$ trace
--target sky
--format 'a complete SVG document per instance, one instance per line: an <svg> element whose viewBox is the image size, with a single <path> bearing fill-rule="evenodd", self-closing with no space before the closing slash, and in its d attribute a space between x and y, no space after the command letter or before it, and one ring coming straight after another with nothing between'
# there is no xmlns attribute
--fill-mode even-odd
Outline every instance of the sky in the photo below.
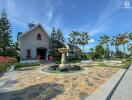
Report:
<svg viewBox="0 0 132 100"><path fill-rule="evenodd" d="M27 24L31 22L38 23L42 24L42 25L49 35L51 32L53 27L61 29L64 34L65 39L67 39L69 34L71 31L88 32L89 34L90 39L89 43L85 48L85 50L87 50L92 47L93 47L98 44L99 44L99 37L105 34L109 35L111 37L117 34L127 32L132 32L132 0L0 0L0 10L5 9L7 13L12 26L12 35L13 41L16 41L17 33L19 32L23 32L27 30Z"/></svg>

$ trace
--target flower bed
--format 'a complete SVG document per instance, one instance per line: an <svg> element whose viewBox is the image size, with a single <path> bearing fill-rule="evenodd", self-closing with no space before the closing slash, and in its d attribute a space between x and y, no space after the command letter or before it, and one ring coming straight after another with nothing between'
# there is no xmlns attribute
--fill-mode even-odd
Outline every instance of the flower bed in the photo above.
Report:
<svg viewBox="0 0 132 100"><path fill-rule="evenodd" d="M17 62L17 60L15 58L9 57L0 56L0 72L4 72L8 70L10 66Z"/></svg>

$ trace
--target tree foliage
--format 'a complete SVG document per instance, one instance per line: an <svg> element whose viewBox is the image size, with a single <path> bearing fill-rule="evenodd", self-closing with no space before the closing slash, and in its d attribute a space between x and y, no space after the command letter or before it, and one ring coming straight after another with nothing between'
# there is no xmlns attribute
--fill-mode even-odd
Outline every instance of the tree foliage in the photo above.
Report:
<svg viewBox="0 0 132 100"><path fill-rule="evenodd" d="M105 34L106 35L101 36L99 42L100 40L100 44L105 46L105 50L104 55L107 59L109 59L109 55L110 51L109 48L110 50L109 45L109 40L110 42L109 36Z"/></svg>
<svg viewBox="0 0 132 100"><path fill-rule="evenodd" d="M54 58L54 60L60 60L61 56L62 55L58 52L58 48L60 48L64 47L64 40L65 42L64 37L62 31L59 29L57 29L53 28L50 36L50 50L49 55L53 56Z"/></svg>
<svg viewBox="0 0 132 100"><path fill-rule="evenodd" d="M12 45L11 36L11 25L7 17L6 11L4 9L1 13L0 20L0 45L1 55L8 55L9 56L10 54L11 53L8 54L9 50L8 52L9 48L7 51L7 48L5 47L10 46Z"/></svg>
<svg viewBox="0 0 132 100"><path fill-rule="evenodd" d="M118 41L119 45L122 45L123 47L124 54L123 58L125 58L126 53L126 49L125 44L128 43L128 38L127 33L123 33L125 34L118 34Z"/></svg>
<svg viewBox="0 0 132 100"><path fill-rule="evenodd" d="M84 48L87 43L88 45L89 37L89 36L87 32L84 32L80 34L80 39L78 39L80 45L83 45L83 50L84 52Z"/></svg>

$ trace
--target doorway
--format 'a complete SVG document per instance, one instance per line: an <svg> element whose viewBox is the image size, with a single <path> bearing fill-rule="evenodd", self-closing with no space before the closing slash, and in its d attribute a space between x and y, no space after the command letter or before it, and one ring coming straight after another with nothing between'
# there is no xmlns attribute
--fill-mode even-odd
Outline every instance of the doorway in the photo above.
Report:
<svg viewBox="0 0 132 100"><path fill-rule="evenodd" d="M43 60L47 59L46 58L47 49L43 48L37 48L36 52L37 51L36 55L37 53L37 59Z"/></svg>

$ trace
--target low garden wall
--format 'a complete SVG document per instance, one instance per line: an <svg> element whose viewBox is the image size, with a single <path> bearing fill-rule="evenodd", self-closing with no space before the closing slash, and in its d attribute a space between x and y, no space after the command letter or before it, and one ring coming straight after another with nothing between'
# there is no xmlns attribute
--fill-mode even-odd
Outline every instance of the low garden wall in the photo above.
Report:
<svg viewBox="0 0 132 100"><path fill-rule="evenodd" d="M20 63L23 64L30 64L33 63L31 64L35 63L39 63L39 60L21 60Z"/></svg>

